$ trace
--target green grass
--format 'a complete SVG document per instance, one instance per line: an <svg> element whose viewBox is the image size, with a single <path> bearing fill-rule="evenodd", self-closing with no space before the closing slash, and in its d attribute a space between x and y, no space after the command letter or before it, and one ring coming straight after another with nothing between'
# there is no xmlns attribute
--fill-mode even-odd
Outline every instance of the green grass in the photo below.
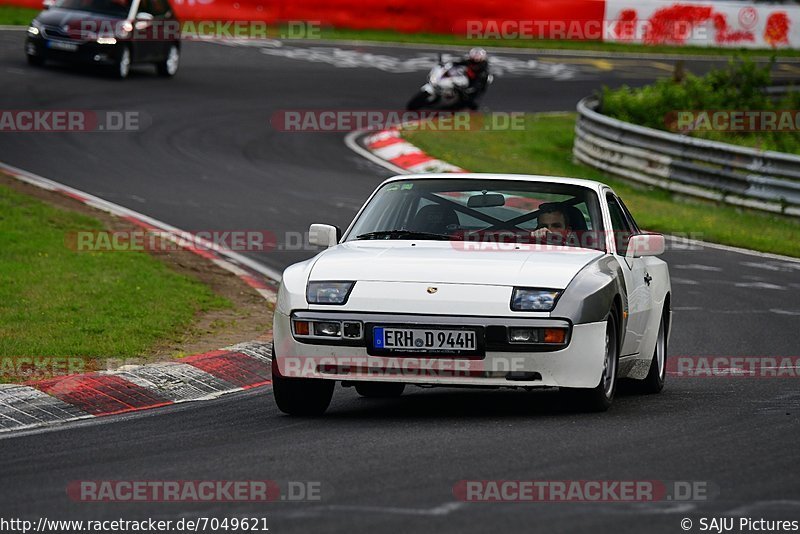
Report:
<svg viewBox="0 0 800 534"><path fill-rule="evenodd" d="M5 186L0 186L0 357L35 356L80 357L90 359L140 357L161 341L182 339L198 311L231 307L230 302L214 294L206 285L170 270L166 265L144 252L121 251L111 252L77 252L68 247L65 237L68 232L82 230L103 230L103 224L96 219L55 208L33 198L18 193Z"/></svg>
<svg viewBox="0 0 800 534"><path fill-rule="evenodd" d="M386 30L353 30L333 28L321 28L320 39L371 41L378 42L390 42L472 47L476 46L539 49L551 49L575 51L593 51L638 54L666 54L689 55L728 56L735 54L750 57L800 57L800 50L790 49L773 50L741 48L742 49L690 46L676 46L627 44L595 41L553 40L539 39L485 39L469 38L446 34L412 34Z"/></svg>
<svg viewBox="0 0 800 534"><path fill-rule="evenodd" d="M0 25L29 25L32 20L40 11L40 10L21 7L9 6L0 6Z"/></svg>
<svg viewBox="0 0 800 534"><path fill-rule="evenodd" d="M576 177L602 181L613 187L632 211L640 226L652 230L762 251L800 257L800 222L793 219L691 200L673 195L663 190L636 185L611 177L591 168L573 162L572 152L575 118L574 113L555 116L525 115L524 129L496 131L486 130L468 131L444 131L421 130L403 133L408 140L431 155L475 172L520 173Z"/></svg>

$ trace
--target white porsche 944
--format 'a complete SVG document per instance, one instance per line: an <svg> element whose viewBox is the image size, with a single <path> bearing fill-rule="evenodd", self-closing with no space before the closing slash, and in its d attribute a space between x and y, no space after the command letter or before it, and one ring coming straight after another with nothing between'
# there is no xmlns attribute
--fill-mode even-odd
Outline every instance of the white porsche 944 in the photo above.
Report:
<svg viewBox="0 0 800 534"><path fill-rule="evenodd" d="M401 175L387 180L375 190L344 233L332 225L312 224L309 241L326 249L310 259L290 266L283 274L275 309L272 369L274 397L281 412L297 415L322 414L329 406L337 380L366 397L400 396L407 384L430 386L557 387L590 410L606 410L612 403L619 378L635 378L644 392L658 392L663 388L671 320L671 287L667 263L655 257L664 252L664 236L641 231L624 203L606 184L586 180L543 176L476 174Z"/></svg>

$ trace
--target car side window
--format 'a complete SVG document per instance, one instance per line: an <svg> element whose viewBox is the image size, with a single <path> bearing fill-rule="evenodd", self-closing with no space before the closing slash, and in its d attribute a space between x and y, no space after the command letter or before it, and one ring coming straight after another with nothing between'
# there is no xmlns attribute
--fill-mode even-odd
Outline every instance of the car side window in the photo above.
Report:
<svg viewBox="0 0 800 534"><path fill-rule="evenodd" d="M633 232L631 227L628 222L626 217L620 204L616 197L609 193L607 199L612 225L614 240L616 245L617 253L624 256L627 252L628 242Z"/></svg>
<svg viewBox="0 0 800 534"><path fill-rule="evenodd" d="M623 212L626 217L633 232L637 234L642 232L639 227L632 215L630 211L624 203L621 198L617 197L615 198L619 203L621 207Z"/></svg>

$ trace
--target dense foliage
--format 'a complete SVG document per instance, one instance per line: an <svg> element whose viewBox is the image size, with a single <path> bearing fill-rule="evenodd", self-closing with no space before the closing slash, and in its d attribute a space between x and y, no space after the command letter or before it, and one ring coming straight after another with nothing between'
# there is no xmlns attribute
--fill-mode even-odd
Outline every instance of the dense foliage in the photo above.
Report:
<svg viewBox="0 0 800 534"><path fill-rule="evenodd" d="M733 60L724 68L714 70L703 76L677 72L673 78L659 80L653 84L638 88L623 87L616 89L603 88L601 113L626 121L658 129L677 131L689 135L750 146L762 149L796 153L800 153L800 125L795 117L792 121L793 129L786 131L787 123L778 121L776 126L782 126L781 130L751 132L739 131L720 131L714 127L704 128L699 122L693 127L681 127L676 120L680 111L695 112L690 116L704 118L702 112L729 111L794 111L794 113L781 113L776 116L786 119L800 115L800 93L793 91L786 96L772 97L764 90L772 84L771 73L774 61L762 67L748 59Z"/></svg>

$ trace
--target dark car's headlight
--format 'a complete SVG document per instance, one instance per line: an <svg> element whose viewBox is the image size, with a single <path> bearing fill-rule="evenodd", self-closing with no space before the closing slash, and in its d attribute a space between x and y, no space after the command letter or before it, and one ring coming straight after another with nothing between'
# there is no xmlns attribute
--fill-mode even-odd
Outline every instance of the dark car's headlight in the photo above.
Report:
<svg viewBox="0 0 800 534"><path fill-rule="evenodd" d="M306 296L308 304L324 304L341 305L345 304L355 283L351 281L322 281L318 282L309 282L307 288Z"/></svg>
<svg viewBox="0 0 800 534"><path fill-rule="evenodd" d="M514 311L551 311L554 307L557 299L561 292L561 290L529 288L514 288L511 301L511 309Z"/></svg>
<svg viewBox="0 0 800 534"><path fill-rule="evenodd" d="M35 20L33 20L27 30L27 33L32 36L36 36L40 34L41 32L41 24Z"/></svg>

